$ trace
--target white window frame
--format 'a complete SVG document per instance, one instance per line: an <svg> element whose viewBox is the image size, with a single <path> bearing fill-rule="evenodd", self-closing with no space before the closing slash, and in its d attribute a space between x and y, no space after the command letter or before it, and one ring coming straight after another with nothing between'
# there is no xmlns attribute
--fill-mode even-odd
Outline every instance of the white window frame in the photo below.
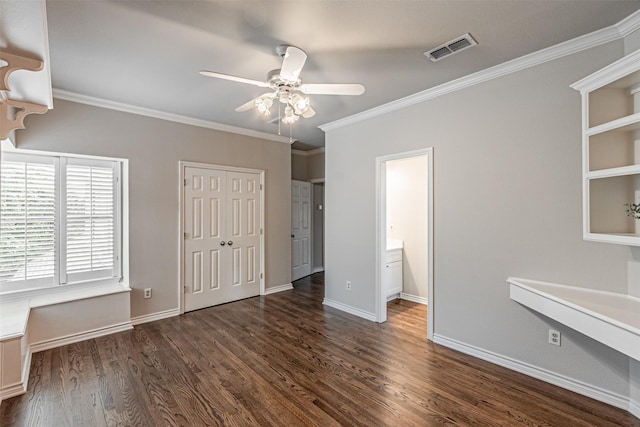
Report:
<svg viewBox="0 0 640 427"><path fill-rule="evenodd" d="M25 150L8 148L2 150L2 160L8 160L25 161L40 160L44 163L56 165L56 185L57 193L55 234L57 243L54 258L55 266L53 279L35 279L31 281L7 282L0 284L0 296L7 298L73 291L83 292L83 289L105 287L110 290L113 285L128 289L129 276L128 205L128 159L80 155L32 150ZM63 205L67 202L62 188L66 188L65 176L66 166L68 159L72 164L99 165L103 166L107 164L114 167L114 196L116 220L114 226L114 267L111 277L94 278L91 274L71 280L66 280L65 274L66 238L65 222L61 216Z"/></svg>

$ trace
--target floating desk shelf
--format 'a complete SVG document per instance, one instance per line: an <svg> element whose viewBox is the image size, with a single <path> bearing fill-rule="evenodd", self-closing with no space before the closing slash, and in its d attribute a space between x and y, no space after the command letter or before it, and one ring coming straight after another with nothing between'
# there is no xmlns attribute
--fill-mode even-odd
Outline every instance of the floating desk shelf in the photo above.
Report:
<svg viewBox="0 0 640 427"><path fill-rule="evenodd" d="M510 277L506 280L510 286L510 298L515 301L627 355L636 360L640 361L640 298L627 295L544 282Z"/></svg>

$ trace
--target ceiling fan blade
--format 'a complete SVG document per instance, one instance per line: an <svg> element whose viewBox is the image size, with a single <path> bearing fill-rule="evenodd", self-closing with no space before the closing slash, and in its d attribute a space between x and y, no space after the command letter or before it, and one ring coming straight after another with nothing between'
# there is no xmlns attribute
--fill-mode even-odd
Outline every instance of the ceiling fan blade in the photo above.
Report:
<svg viewBox="0 0 640 427"><path fill-rule="evenodd" d="M309 118L313 117L316 113L311 107L309 107L300 115L304 118Z"/></svg>
<svg viewBox="0 0 640 427"><path fill-rule="evenodd" d="M289 82L295 82L298 80L303 67L306 61L307 57L306 53L302 50L293 46L288 46L283 57L283 61L280 73L280 78Z"/></svg>
<svg viewBox="0 0 640 427"><path fill-rule="evenodd" d="M243 112L255 107L256 99L258 98L255 98L240 106L235 109L236 112Z"/></svg>
<svg viewBox="0 0 640 427"><path fill-rule="evenodd" d="M360 84L303 84L298 87L300 91L306 94L342 95L360 95L365 92L365 87Z"/></svg>
<svg viewBox="0 0 640 427"><path fill-rule="evenodd" d="M236 112L241 112L249 110L255 107L256 105L256 101L261 98L271 98L271 99L275 98L276 94L275 92L269 92L255 98L240 106L235 109Z"/></svg>
<svg viewBox="0 0 640 427"><path fill-rule="evenodd" d="M211 71L203 70L199 72L202 75L212 77L233 81L243 83L254 85L260 87L269 87L268 83L260 81L239 77L221 73Z"/></svg>

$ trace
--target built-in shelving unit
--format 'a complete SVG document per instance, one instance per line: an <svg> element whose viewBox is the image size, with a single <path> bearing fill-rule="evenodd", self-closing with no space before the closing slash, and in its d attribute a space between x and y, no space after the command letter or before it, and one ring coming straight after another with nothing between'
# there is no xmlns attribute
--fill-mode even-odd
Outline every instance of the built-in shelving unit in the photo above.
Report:
<svg viewBox="0 0 640 427"><path fill-rule="evenodd" d="M583 227L585 240L640 246L640 221L626 215L625 204L640 203L640 51L637 51L575 83L571 87L580 91L582 96L583 152Z"/></svg>

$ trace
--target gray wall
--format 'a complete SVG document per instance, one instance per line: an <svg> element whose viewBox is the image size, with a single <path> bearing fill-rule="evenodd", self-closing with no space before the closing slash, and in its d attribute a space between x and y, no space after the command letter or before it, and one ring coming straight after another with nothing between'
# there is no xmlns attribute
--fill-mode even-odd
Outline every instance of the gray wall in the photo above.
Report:
<svg viewBox="0 0 640 427"><path fill-rule="evenodd" d="M317 179L321 179L325 177L324 170L324 152L317 152L310 155L298 154L292 151L291 156L291 179L295 180L306 181Z"/></svg>
<svg viewBox="0 0 640 427"><path fill-rule="evenodd" d="M330 131L326 134L325 297L370 313L375 313L375 157L434 146L434 284L436 301L434 326L436 334L531 364L629 397L629 358L532 311L510 300L506 277L513 276L627 293L627 247L586 242L582 238L581 133L580 96L568 85L622 57L625 43L618 41L493 80L384 115ZM547 333L550 326L563 332L563 347L547 345ZM345 291L345 280L351 280L353 291Z"/></svg>
<svg viewBox="0 0 640 427"><path fill-rule="evenodd" d="M291 153L291 180L307 181L307 156Z"/></svg>
<svg viewBox="0 0 640 427"><path fill-rule="evenodd" d="M318 152L320 153L313 154L307 157L307 179L310 180L316 179L320 179L325 177L325 169L324 171L325 163L325 157L324 152Z"/></svg>
<svg viewBox="0 0 640 427"><path fill-rule="evenodd" d="M290 283L290 145L243 136L63 101L55 100L54 109L41 116L27 118L27 129L17 133L17 148L125 158L129 159L130 189L130 259L131 315L135 317L178 307L179 268L178 264L179 160L261 169L265 170L265 275L267 288ZM153 299L144 300L142 296L142 288L153 287Z"/></svg>

